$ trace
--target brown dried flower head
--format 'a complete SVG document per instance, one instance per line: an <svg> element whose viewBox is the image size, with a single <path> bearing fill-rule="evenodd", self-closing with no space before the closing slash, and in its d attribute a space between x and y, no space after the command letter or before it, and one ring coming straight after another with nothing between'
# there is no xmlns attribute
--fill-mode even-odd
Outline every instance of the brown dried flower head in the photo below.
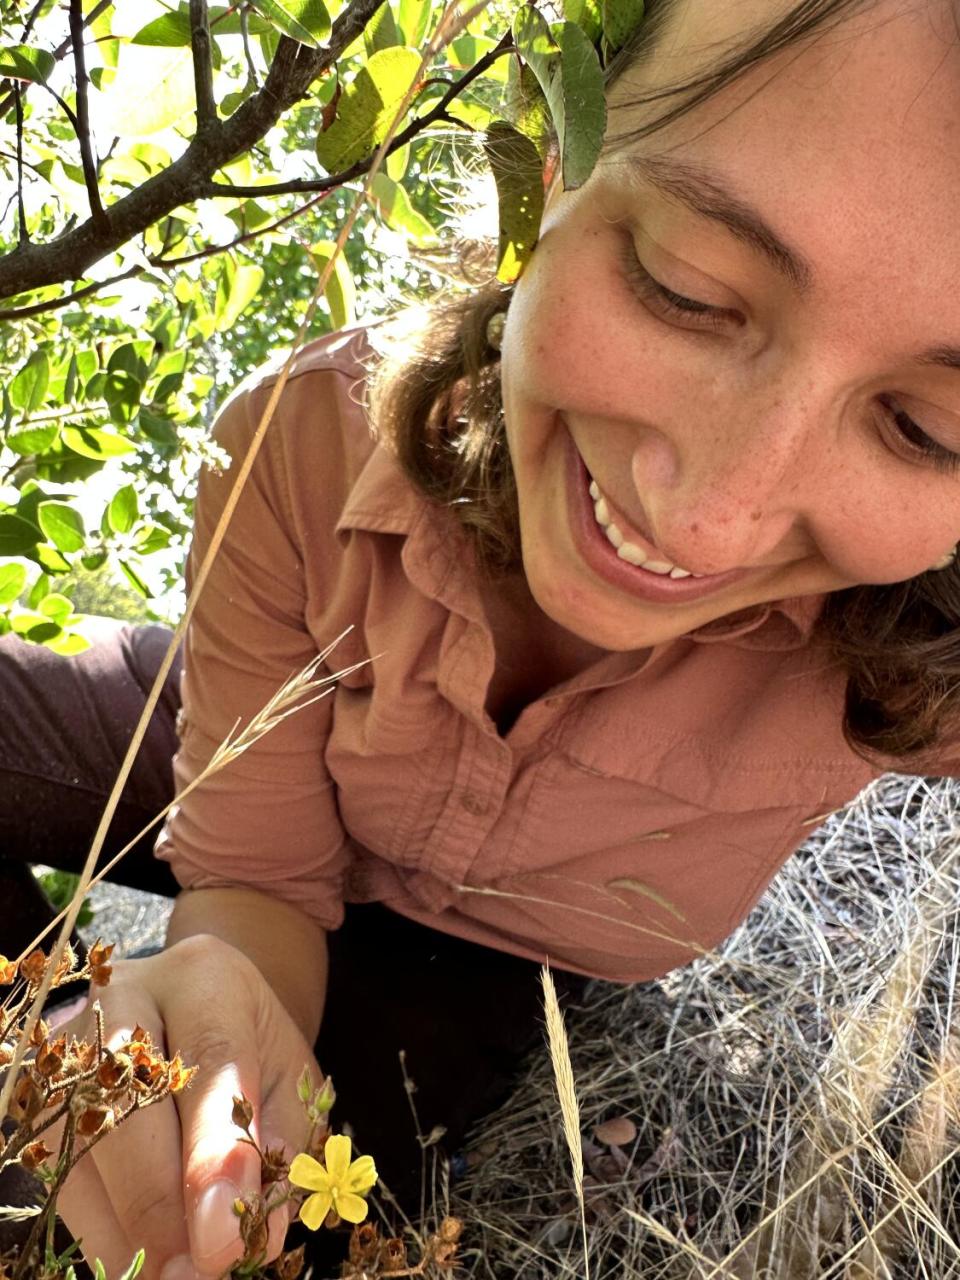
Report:
<svg viewBox="0 0 960 1280"><path fill-rule="evenodd" d="M239 1214L241 1239L244 1245L244 1260L252 1260L261 1256L266 1250L269 1232L266 1207L263 1197L259 1195L251 1195L240 1198L243 1212Z"/></svg>
<svg viewBox="0 0 960 1280"><path fill-rule="evenodd" d="M252 1103L243 1095L237 1095L233 1097L231 1118L233 1124L248 1133L253 1120L254 1113Z"/></svg>
<svg viewBox="0 0 960 1280"><path fill-rule="evenodd" d="M43 1095L29 1071L25 1071L19 1078L14 1088L9 1109L10 1116L17 1122L32 1122L43 1108Z"/></svg>
<svg viewBox="0 0 960 1280"><path fill-rule="evenodd" d="M282 1146L264 1148L261 1159L261 1179L264 1186L284 1180L289 1172L289 1164L285 1158L285 1152Z"/></svg>
<svg viewBox="0 0 960 1280"><path fill-rule="evenodd" d="M63 1067L66 1050L66 1036L61 1036L51 1044L48 1039L44 1039L37 1053L35 1060L35 1068L39 1075L45 1079L52 1080L60 1074Z"/></svg>
<svg viewBox="0 0 960 1280"><path fill-rule="evenodd" d="M0 955L0 985L10 985L15 979L17 975L17 963L9 960L5 955Z"/></svg>
<svg viewBox="0 0 960 1280"><path fill-rule="evenodd" d="M20 1161L24 1168L32 1171L37 1169L48 1159L52 1157L54 1153L46 1147L41 1139L26 1146L21 1153Z"/></svg>
<svg viewBox="0 0 960 1280"><path fill-rule="evenodd" d="M49 1036L49 1028L47 1023L40 1017L35 1023L33 1027L29 1038L29 1042L32 1047L39 1048Z"/></svg>
<svg viewBox="0 0 960 1280"><path fill-rule="evenodd" d="M40 948L36 948L23 959L20 965L20 975L24 980L33 985L39 985L43 978L47 962L44 952Z"/></svg>
<svg viewBox="0 0 960 1280"><path fill-rule="evenodd" d="M83 1112L77 1121L76 1131L79 1136L86 1137L91 1137L99 1133L106 1128L112 1128L115 1118L113 1109L104 1107L91 1107Z"/></svg>
<svg viewBox="0 0 960 1280"><path fill-rule="evenodd" d="M274 1265L274 1273L278 1280L297 1280L303 1271L305 1252L305 1246L301 1245L297 1248L280 1254Z"/></svg>

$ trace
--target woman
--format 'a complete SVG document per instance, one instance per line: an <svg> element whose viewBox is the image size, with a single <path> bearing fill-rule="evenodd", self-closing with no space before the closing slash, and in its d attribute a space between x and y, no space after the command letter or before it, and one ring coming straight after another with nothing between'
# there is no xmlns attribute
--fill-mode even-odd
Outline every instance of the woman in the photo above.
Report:
<svg viewBox="0 0 960 1280"><path fill-rule="evenodd" d="M495 1094L519 1041L536 1035L536 963L547 956L567 974L650 979L722 940L819 815L848 799L887 764L947 773L960 589L952 552L960 532L960 253L956 248L960 60L951 4L659 0L643 34L609 72L610 127L601 164L580 191L550 187L540 244L511 297L499 289L437 314L432 360L371 373L371 413L385 447L370 442L357 403L375 335L356 331L319 343L301 356L186 643L180 782L195 776L236 718L254 713L288 675L351 622L356 626L327 661L331 669L373 658L196 792L169 824L159 849L183 885L164 954L119 966L105 1006L114 1032L139 1021L203 1068L193 1088L112 1136L72 1177L62 1202L66 1221L112 1272L142 1243L150 1276L218 1275L240 1252L233 1199L256 1184L259 1166L223 1121L240 1088L254 1102L261 1136L296 1149L303 1126L293 1087L323 1018L318 1062L334 1076L343 1112L389 1181L407 1179L413 1157L397 1153L404 1106L395 1051L406 1046L425 1128L446 1124L449 1147ZM242 453L268 393L264 378L230 400L217 431L231 453ZM203 552L232 476L203 478L192 566Z"/></svg>

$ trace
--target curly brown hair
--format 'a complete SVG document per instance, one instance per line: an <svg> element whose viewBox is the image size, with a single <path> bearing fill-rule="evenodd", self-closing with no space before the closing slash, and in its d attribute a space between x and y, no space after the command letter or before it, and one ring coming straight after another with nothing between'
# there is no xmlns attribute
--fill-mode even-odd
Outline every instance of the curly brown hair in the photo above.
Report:
<svg viewBox="0 0 960 1280"><path fill-rule="evenodd" d="M487 321L510 304L511 288L495 281L495 243L460 243L468 293L443 292L425 307L408 308L392 318L377 341L379 355L371 371L367 401L375 428L419 491L437 503L453 507L460 521L473 533L479 564L491 576L521 569L516 487L503 424L498 354L487 341ZM873 765L937 772L932 753L960 718L960 568L956 562L947 569L890 585L857 587L829 593L814 636L847 672L843 732L852 749ZM606 139L605 148L642 139L695 108L761 61L839 22L864 5L867 0L801 0L766 29L745 39L694 78L634 99L634 104L663 103L653 119L627 136ZM653 56L677 0L651 0L644 23L604 71L608 91L625 70Z"/></svg>

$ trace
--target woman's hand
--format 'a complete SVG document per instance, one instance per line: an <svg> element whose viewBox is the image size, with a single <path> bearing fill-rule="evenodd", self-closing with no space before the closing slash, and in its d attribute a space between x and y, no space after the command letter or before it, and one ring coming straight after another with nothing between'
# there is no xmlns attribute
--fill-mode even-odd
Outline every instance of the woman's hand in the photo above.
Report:
<svg viewBox="0 0 960 1280"><path fill-rule="evenodd" d="M295 1084L308 1063L319 1087L322 1077L306 1040L255 965L234 947L208 934L184 939L155 957L117 963L109 987L98 991L108 1044L115 1047L139 1023L170 1056L179 1051L185 1063L200 1068L189 1087L134 1116L100 1141L72 1172L58 1198L60 1213L88 1261L100 1257L110 1278L122 1274L138 1247L146 1249L145 1280L186 1280L218 1276L242 1256L239 1221L232 1207L238 1196L261 1192L260 1158L231 1120L233 1096L242 1094L254 1105L251 1132L261 1148L283 1144L289 1159L302 1147L308 1126ZM271 1216L267 1259L278 1256L290 1217L285 1207ZM62 1028L69 1034L91 1036L93 1020L89 1009Z"/></svg>

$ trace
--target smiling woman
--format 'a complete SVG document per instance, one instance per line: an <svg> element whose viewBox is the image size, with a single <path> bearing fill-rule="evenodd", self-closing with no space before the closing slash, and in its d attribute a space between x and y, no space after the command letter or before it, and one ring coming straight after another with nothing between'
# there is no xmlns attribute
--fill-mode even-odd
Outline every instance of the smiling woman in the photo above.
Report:
<svg viewBox="0 0 960 1280"><path fill-rule="evenodd" d="M240 1255L235 1203L259 1174L222 1134L232 1091L254 1099L259 1133L296 1151L298 1117L291 1088L310 1046L336 1080L341 1120L407 1206L419 1201L421 1152L396 1063L399 1050L416 1085L422 1131L441 1126L448 1151L503 1090L519 1053L538 1035L536 965L549 958L574 993L591 974L626 982L652 979L721 944L815 823L887 767L959 773L960 577L952 553L960 533L960 248L955 221L960 202L960 50L950 4L836 0L652 0L650 20L608 70L609 129L599 165L578 190L549 183L539 243L513 289L492 282L381 326L360 326L316 341L299 354L186 637L176 776L181 793L157 849L182 884L165 953L123 966L108 1015L117 1027L133 1017L200 1058L202 1084L152 1122L150 1172L120 1132L70 1178L60 1207L92 1251L124 1231L148 1232L165 1280L220 1274ZM346 670L333 689L197 788L190 789L231 727L255 715L288 677L348 630L327 663ZM266 369L224 405L215 433L235 464L201 478L189 575L193 578L277 375Z"/></svg>
<svg viewBox="0 0 960 1280"><path fill-rule="evenodd" d="M494 288L433 311L424 329L400 345L407 376L386 363L374 377L376 418L414 479L431 495L453 502L491 568L526 576L532 606L592 643L618 650L667 641L726 615L793 597L821 597L815 634L848 672L845 729L855 750L919 762L956 718L960 663L960 581L952 552L960 532L960 363L960 263L954 217L960 181L949 143L960 109L960 58L951 4L867 4L841 0L725 6L663 0L608 72L609 130L600 164L585 187L565 194L554 180L535 257L511 296ZM603 499L596 518L620 565L584 532L579 551L555 521L561 492L581 511ZM490 313L508 308L500 378L491 377L484 328ZM459 417L436 414L447 384L470 408ZM564 446L582 468L560 481ZM422 432L426 392L434 410L432 436ZM410 376L419 359L430 380ZM669 581L648 583L651 568Z"/></svg>

